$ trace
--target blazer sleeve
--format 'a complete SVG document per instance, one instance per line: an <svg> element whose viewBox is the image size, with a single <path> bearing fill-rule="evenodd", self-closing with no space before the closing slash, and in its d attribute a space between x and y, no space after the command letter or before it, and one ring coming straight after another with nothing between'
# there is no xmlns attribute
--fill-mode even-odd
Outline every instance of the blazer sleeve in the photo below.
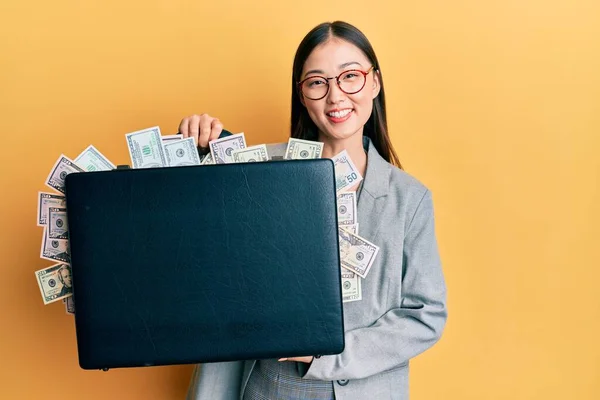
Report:
<svg viewBox="0 0 600 400"><path fill-rule="evenodd" d="M340 354L320 357L312 362L303 378L326 380L361 379L396 368L406 363L413 357L425 351L438 341L444 328L447 316L446 301L446 287L442 271L435 232L433 206L431 192L426 190L418 205L406 232L404 242L402 278L402 295L399 307L390 309L370 326L347 331L345 335L345 350Z"/></svg>

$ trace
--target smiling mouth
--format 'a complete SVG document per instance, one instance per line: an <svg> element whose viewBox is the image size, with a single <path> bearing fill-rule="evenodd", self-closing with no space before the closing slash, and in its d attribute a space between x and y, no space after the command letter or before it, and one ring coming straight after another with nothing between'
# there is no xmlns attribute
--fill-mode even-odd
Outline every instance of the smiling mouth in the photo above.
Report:
<svg viewBox="0 0 600 400"><path fill-rule="evenodd" d="M338 119L346 117L349 113L353 111L352 109L343 109L345 110L335 111L334 111L326 113L327 116Z"/></svg>

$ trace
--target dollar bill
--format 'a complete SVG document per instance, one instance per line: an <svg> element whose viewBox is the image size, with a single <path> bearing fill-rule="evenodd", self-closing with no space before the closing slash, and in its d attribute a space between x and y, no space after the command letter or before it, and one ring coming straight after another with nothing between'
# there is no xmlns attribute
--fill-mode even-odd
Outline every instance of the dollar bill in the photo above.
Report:
<svg viewBox="0 0 600 400"><path fill-rule="evenodd" d="M62 299L67 297L72 296L72 288L71 269L69 265L64 263L58 263L44 269L39 270L35 272L36 279L45 305Z"/></svg>
<svg viewBox="0 0 600 400"><path fill-rule="evenodd" d="M85 171L81 168L73 161L67 157L61 154L51 170L51 171L46 180L46 185L64 194L65 192L65 179L68 174L72 173L81 172Z"/></svg>
<svg viewBox="0 0 600 400"><path fill-rule="evenodd" d="M232 155L235 163L250 162L255 162L268 161L269 157L268 156L267 149L266 145L262 144L263 145L258 145L244 148L232 151Z"/></svg>
<svg viewBox="0 0 600 400"><path fill-rule="evenodd" d="M311 141L293 138L289 138L284 158L287 159L312 159L321 158L322 153L324 144L321 142Z"/></svg>
<svg viewBox="0 0 600 400"><path fill-rule="evenodd" d="M49 240L50 239L68 239L67 209L65 208L49 207L48 212L49 218L49 222L47 230Z"/></svg>
<svg viewBox="0 0 600 400"><path fill-rule="evenodd" d="M187 138L185 139L177 140L164 144L164 146L167 162L169 167L180 166L185 166L200 165L200 158L193 138Z"/></svg>
<svg viewBox="0 0 600 400"><path fill-rule="evenodd" d="M68 315L74 315L75 313L75 308L74 297L72 296L68 296L70 297L63 298L63 302L65 305L65 310Z"/></svg>
<svg viewBox="0 0 600 400"><path fill-rule="evenodd" d="M338 217L338 225L353 225L357 223L357 197L355 191L344 192L338 193L337 197Z"/></svg>
<svg viewBox="0 0 600 400"><path fill-rule="evenodd" d="M38 194L37 222L37 226L44 226L47 224L48 212L48 207L55 207L62 208L66 207L66 200L65 196L40 191Z"/></svg>
<svg viewBox="0 0 600 400"><path fill-rule="evenodd" d="M234 163L233 155L233 151L247 147L244 134L243 132L238 134L232 135L209 142L210 151L215 164L221 164Z"/></svg>
<svg viewBox="0 0 600 400"><path fill-rule="evenodd" d="M358 235L359 234L358 231L359 224L357 222L356 224L348 225L344 225L338 226L341 228L354 234L354 235Z"/></svg>
<svg viewBox="0 0 600 400"><path fill-rule="evenodd" d="M205 155L200 164L201 165L211 165L215 164L214 160L211 153L207 153L209 154Z"/></svg>
<svg viewBox="0 0 600 400"><path fill-rule="evenodd" d="M116 168L114 164L112 163L101 153L92 145L90 145L74 160L75 164L76 164L85 171L91 172L96 171L104 171L111 170Z"/></svg>
<svg viewBox="0 0 600 400"><path fill-rule="evenodd" d="M357 274L365 279L369 271L372 266L379 251L379 247L363 238L341 228L338 228L339 237L341 265L348 270Z"/></svg>
<svg viewBox="0 0 600 400"><path fill-rule="evenodd" d="M71 264L70 256L69 241L65 239L52 239L48 238L47 229L49 228L44 227L42 243L40 255L41 258L53 261L57 261Z"/></svg>
<svg viewBox="0 0 600 400"><path fill-rule="evenodd" d="M130 133L125 135L132 164L132 168L138 169L143 168L153 168L164 167L168 166L162 141L159 127L154 127Z"/></svg>
<svg viewBox="0 0 600 400"><path fill-rule="evenodd" d="M334 162L336 181L336 188L337 192L340 192L359 183L363 178L349 156L346 150L344 150L332 158Z"/></svg>
<svg viewBox="0 0 600 400"><path fill-rule="evenodd" d="M362 295L361 278L356 274L352 272L342 269L341 277L342 287L342 299L344 303L349 302L362 300Z"/></svg>
<svg viewBox="0 0 600 400"><path fill-rule="evenodd" d="M163 145L165 145L174 141L182 140L183 139L183 135L179 134L174 134L176 135L162 135L161 138Z"/></svg>

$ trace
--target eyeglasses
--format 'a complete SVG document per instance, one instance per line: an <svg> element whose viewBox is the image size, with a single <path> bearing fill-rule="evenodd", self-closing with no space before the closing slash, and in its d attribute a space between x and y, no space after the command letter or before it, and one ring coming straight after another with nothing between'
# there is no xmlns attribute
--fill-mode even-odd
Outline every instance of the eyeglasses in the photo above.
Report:
<svg viewBox="0 0 600 400"><path fill-rule="evenodd" d="M311 100L319 100L325 97L329 91L329 80L335 79L337 84L341 91L347 94L354 94L360 92L364 87L366 83L366 76L375 68L372 65L367 71L357 70L358 69L346 70L339 75L334 77L312 76L305 79L297 83L298 89L302 94L305 97Z"/></svg>

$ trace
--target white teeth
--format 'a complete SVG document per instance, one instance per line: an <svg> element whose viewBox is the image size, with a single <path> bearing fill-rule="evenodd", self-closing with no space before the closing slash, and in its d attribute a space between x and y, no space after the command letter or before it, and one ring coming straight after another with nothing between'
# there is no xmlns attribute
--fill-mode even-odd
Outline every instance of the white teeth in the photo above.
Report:
<svg viewBox="0 0 600 400"><path fill-rule="evenodd" d="M337 118L342 118L349 114L352 110L351 109L347 109L342 111L330 112L326 115Z"/></svg>

